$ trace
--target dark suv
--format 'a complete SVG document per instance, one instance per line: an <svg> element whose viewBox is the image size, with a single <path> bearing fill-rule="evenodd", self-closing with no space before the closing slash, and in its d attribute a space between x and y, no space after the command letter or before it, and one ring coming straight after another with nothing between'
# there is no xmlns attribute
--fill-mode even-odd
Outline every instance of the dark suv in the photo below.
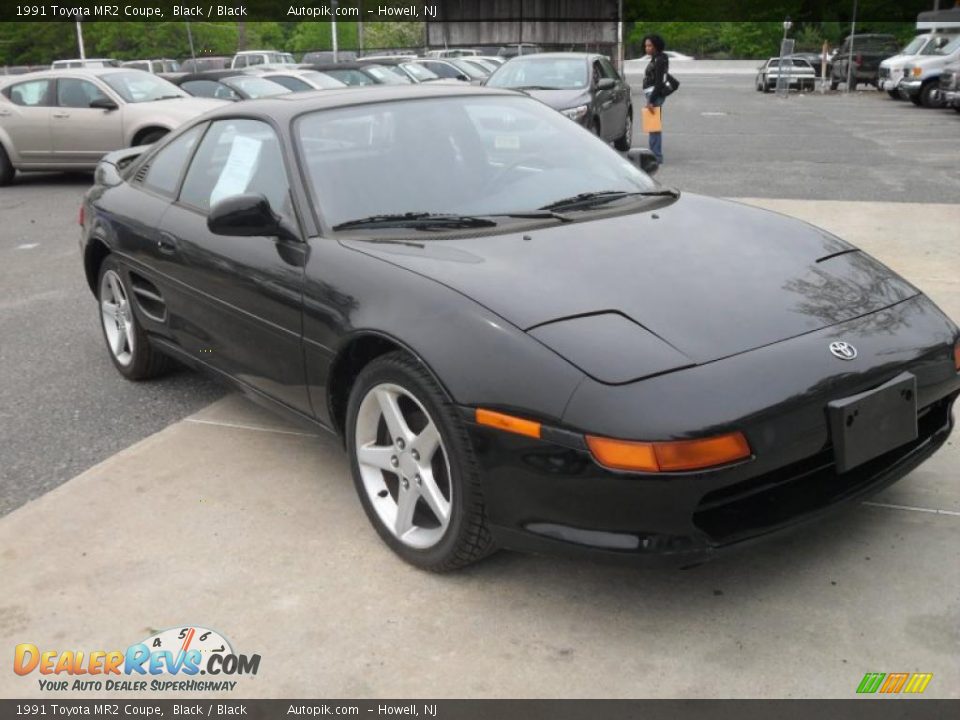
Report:
<svg viewBox="0 0 960 720"><path fill-rule="evenodd" d="M830 88L836 90L839 85L847 82L848 67L852 61L852 70L850 74L849 89L854 91L859 83L868 83L877 87L879 80L879 66L883 60L899 52L899 46L894 36L885 34L860 34L847 37L841 47L833 57Z"/></svg>

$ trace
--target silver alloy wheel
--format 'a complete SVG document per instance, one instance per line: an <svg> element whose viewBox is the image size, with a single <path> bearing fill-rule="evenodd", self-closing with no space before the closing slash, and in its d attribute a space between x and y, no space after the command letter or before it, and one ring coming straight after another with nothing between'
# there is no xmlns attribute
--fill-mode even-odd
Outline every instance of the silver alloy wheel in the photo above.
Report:
<svg viewBox="0 0 960 720"><path fill-rule="evenodd" d="M624 136L628 145L632 145L632 113L628 112L626 116L625 128L625 132Z"/></svg>
<svg viewBox="0 0 960 720"><path fill-rule="evenodd" d="M119 365L128 366L133 359L134 343L134 331L132 311L126 294L119 276L115 270L107 270L103 276L100 287L101 317L109 348Z"/></svg>
<svg viewBox="0 0 960 720"><path fill-rule="evenodd" d="M355 429L355 447L361 478L370 503L382 523L400 542L417 549L426 549L434 546L442 539L450 523L453 499L449 460L436 424L419 400L399 385L384 383L371 388L364 397L358 410Z"/></svg>

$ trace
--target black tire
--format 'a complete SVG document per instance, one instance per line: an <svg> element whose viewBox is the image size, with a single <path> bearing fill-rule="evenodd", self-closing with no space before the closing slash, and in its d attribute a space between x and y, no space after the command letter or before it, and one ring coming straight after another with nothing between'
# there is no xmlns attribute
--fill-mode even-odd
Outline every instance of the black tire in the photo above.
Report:
<svg viewBox="0 0 960 720"><path fill-rule="evenodd" d="M889 96L890 97L895 100L900 100L901 98L899 92L895 90L889 90L887 91L886 91Z"/></svg>
<svg viewBox="0 0 960 720"><path fill-rule="evenodd" d="M457 409L430 373L417 361L406 353L398 351L379 357L364 368L357 377L350 394L345 428L347 445L355 487L368 518L383 541L402 559L419 568L434 572L445 572L461 568L483 559L497 549L488 530L478 463L463 421ZM379 516L365 487L357 452L357 425L362 403L370 391L383 384L398 386L417 399L438 430L449 466L450 520L441 537L429 547L416 548L402 542ZM381 430L387 429L381 418ZM387 495L377 495L387 500Z"/></svg>
<svg viewBox="0 0 960 720"><path fill-rule="evenodd" d="M769 93L772 91L772 87L770 83L766 82L764 82L762 90L763 93Z"/></svg>
<svg viewBox="0 0 960 720"><path fill-rule="evenodd" d="M944 105L943 96L939 89L938 82L932 81L923 86L919 95L920 103L924 108L942 108Z"/></svg>
<svg viewBox="0 0 960 720"><path fill-rule="evenodd" d="M912 103L916 106L920 107L921 105L921 101L920 94L916 94L918 95L909 95L909 98Z"/></svg>
<svg viewBox="0 0 960 720"><path fill-rule="evenodd" d="M16 171L11 162L4 148L0 144L0 186L4 186L10 184L14 179Z"/></svg>
<svg viewBox="0 0 960 720"><path fill-rule="evenodd" d="M626 119L624 132L622 136L614 140L614 148L621 151L626 151L630 150L632 143L633 128L632 119L632 108L628 108Z"/></svg>
<svg viewBox="0 0 960 720"><path fill-rule="evenodd" d="M960 113L960 105L954 105L953 108L953 110L959 113Z"/></svg>
<svg viewBox="0 0 960 720"><path fill-rule="evenodd" d="M119 372L128 380L137 381L156 377L167 371L173 363L171 359L157 351L150 343L148 337L139 324L133 302L129 302L129 319L133 337L129 361L123 362L111 347L102 306L104 290L104 279L108 273L113 273L118 280L128 300L133 298L126 275L120 264L112 255L108 255L103 262L98 275L97 294L101 320L101 327L111 361Z"/></svg>
<svg viewBox="0 0 960 720"><path fill-rule="evenodd" d="M838 89L839 85L839 81L835 80L836 79L831 79L830 84L830 90L834 91Z"/></svg>
<svg viewBox="0 0 960 720"><path fill-rule="evenodd" d="M851 76L850 80L848 84L848 90L851 92L855 92L858 86L858 82L855 76Z"/></svg>
<svg viewBox="0 0 960 720"><path fill-rule="evenodd" d="M169 132L166 130L161 130L159 129L150 131L139 137L136 143L137 146L144 145L151 145L165 136Z"/></svg>
<svg viewBox="0 0 960 720"><path fill-rule="evenodd" d="M590 125L590 129L593 134L597 137L602 139L602 131L600 122L599 118L595 118Z"/></svg>

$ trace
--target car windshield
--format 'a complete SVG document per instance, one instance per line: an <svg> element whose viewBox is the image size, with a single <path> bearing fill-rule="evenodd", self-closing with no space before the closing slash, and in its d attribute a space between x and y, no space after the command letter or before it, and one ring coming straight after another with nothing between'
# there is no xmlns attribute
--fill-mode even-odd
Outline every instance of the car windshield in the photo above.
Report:
<svg viewBox="0 0 960 720"><path fill-rule="evenodd" d="M427 68L414 62L409 63L403 63L401 67L416 78L418 81L425 82L431 80L439 79L438 75Z"/></svg>
<svg viewBox="0 0 960 720"><path fill-rule="evenodd" d="M236 77L225 78L222 82L227 85L239 90L247 96L252 99L274 96L291 92L291 90L279 84L263 78L251 76L234 76Z"/></svg>
<svg viewBox="0 0 960 720"><path fill-rule="evenodd" d="M376 65L366 65L365 70L382 84L394 85L405 84L411 84L412 81L406 76L401 77L392 72L384 66Z"/></svg>
<svg viewBox="0 0 960 720"><path fill-rule="evenodd" d="M128 103L139 103L171 98L187 97L183 91L168 81L143 71L128 71L111 73L102 75L101 79L105 82Z"/></svg>
<svg viewBox="0 0 960 720"><path fill-rule="evenodd" d="M515 59L499 68L488 80L486 84L491 87L516 88L564 89L578 89L587 87L588 82L587 63L582 59L578 58L562 59L533 57L529 59Z"/></svg>
<svg viewBox="0 0 960 720"><path fill-rule="evenodd" d="M318 71L304 71L302 74L304 78L308 79L318 87L326 89L338 88L345 87L345 83Z"/></svg>
<svg viewBox="0 0 960 720"><path fill-rule="evenodd" d="M432 98L363 105L315 112L298 119L295 130L319 211L332 228L354 221L408 213L466 217L523 214L553 218L545 207L597 192L615 204L631 194L657 191L657 183L602 141L547 106L528 97L487 96ZM508 221L494 216L496 222Z"/></svg>
<svg viewBox="0 0 960 720"><path fill-rule="evenodd" d="M922 36L917 36L900 52L904 55L911 55L918 54L923 46L928 39Z"/></svg>
<svg viewBox="0 0 960 720"><path fill-rule="evenodd" d="M486 78L487 74L469 62L458 58L448 58L445 60L467 75L472 79L479 80Z"/></svg>
<svg viewBox="0 0 960 720"><path fill-rule="evenodd" d="M322 71L327 74L346 84L351 86L375 84L375 80L370 76L358 70L352 69L333 69Z"/></svg>

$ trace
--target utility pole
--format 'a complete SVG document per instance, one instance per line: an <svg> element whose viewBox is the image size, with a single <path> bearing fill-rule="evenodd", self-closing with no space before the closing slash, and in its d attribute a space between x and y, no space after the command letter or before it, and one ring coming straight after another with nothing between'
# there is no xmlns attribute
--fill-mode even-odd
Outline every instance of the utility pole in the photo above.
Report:
<svg viewBox="0 0 960 720"><path fill-rule="evenodd" d="M336 18L337 4L337 0L331 0L331 7L333 14L333 18L331 22L332 36L332 41L333 59L334 63L338 63L338 42Z"/></svg>
<svg viewBox="0 0 960 720"><path fill-rule="evenodd" d="M191 58L194 62L194 68L196 68L196 60L194 44L191 30L189 21L185 22L189 45L190 49Z"/></svg>
<svg viewBox="0 0 960 720"><path fill-rule="evenodd" d="M618 72L622 75L624 75L624 57L623 34L623 0L618 0L617 21L617 56Z"/></svg>
<svg viewBox="0 0 960 720"><path fill-rule="evenodd" d="M83 35L82 30L81 22L78 18L76 21L76 31L79 51L80 59L85 61L85 51Z"/></svg>
<svg viewBox="0 0 960 720"><path fill-rule="evenodd" d="M857 0L854 0L853 7L853 13L851 25L850 41L848 53L848 58L846 84L846 92L849 92L851 85L851 80L853 68L853 53L855 38L854 39L856 23L857 5Z"/></svg>

